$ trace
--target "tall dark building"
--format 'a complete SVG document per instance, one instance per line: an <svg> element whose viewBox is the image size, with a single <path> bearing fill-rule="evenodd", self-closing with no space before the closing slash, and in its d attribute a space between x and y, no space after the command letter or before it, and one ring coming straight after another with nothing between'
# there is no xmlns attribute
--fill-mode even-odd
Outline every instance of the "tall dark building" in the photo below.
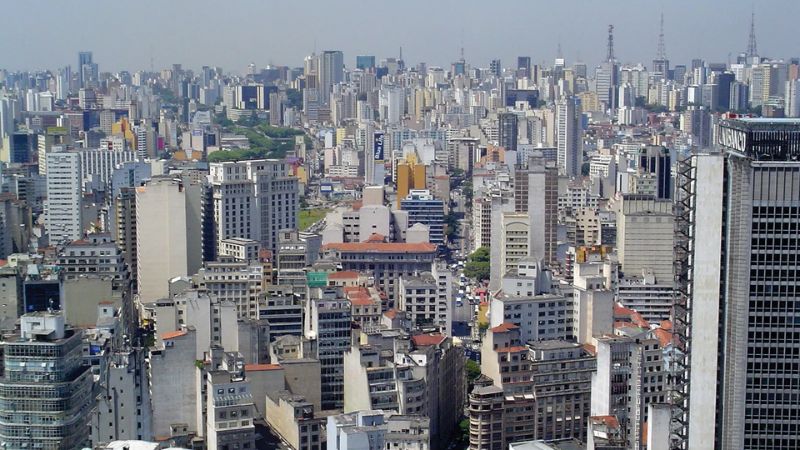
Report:
<svg viewBox="0 0 800 450"><path fill-rule="evenodd" d="M671 169L671 159L669 149L659 146L648 146L639 151L639 155L638 167L640 174L646 174L652 176L655 180L655 196L659 199L671 199L673 196L673 188Z"/></svg>
<svg viewBox="0 0 800 450"><path fill-rule="evenodd" d="M496 76L496 77L500 77L502 73L502 68L500 59L493 59L490 63L490 69L489 67L490 72Z"/></svg>
<svg viewBox="0 0 800 450"><path fill-rule="evenodd" d="M531 58L528 56L519 56L517 59L517 78L531 78Z"/></svg>
<svg viewBox="0 0 800 450"><path fill-rule="evenodd" d="M718 87L718 104L720 108L731 109L731 85L735 80L735 75L731 72L725 72L716 74L716 78Z"/></svg>
<svg viewBox="0 0 800 450"><path fill-rule="evenodd" d="M15 163L28 163L32 162L33 158L34 139L36 135L26 132L15 132L9 136L9 142L10 146L9 153L10 162Z"/></svg>
<svg viewBox="0 0 800 450"><path fill-rule="evenodd" d="M674 448L731 450L736 449L752 450L800 448L799 416L800 368L800 272L797 267L800 248L800 120L734 119L720 121L716 135L717 153L695 155L678 166L679 180L676 249L678 292L674 307L674 325L680 348L674 360L678 383L674 400L681 411L674 423L678 428L675 437L688 436L687 441Z"/></svg>
<svg viewBox="0 0 800 450"><path fill-rule="evenodd" d="M518 118L516 114L512 113L501 113L498 117L498 136L499 146L503 147L505 150L516 151L517 149L518 133Z"/></svg>

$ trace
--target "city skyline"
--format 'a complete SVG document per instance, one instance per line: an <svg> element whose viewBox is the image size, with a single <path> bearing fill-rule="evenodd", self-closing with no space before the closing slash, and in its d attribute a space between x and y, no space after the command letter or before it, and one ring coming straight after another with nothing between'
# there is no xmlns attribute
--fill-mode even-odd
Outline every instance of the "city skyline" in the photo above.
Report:
<svg viewBox="0 0 800 450"><path fill-rule="evenodd" d="M67 4L56 4L36 12L40 27L32 34L23 21L12 21L0 30L0 39L12 43L24 36L24 45L9 45L1 51L4 68L11 70L33 70L75 65L74 54L81 50L92 50L103 71L159 69L179 62L189 69L212 64L234 73L243 71L252 61L258 68L269 64L300 66L304 56L327 49L343 50L347 67L354 67L356 54L373 54L379 58L398 57L401 46L407 64L422 62L445 67L459 58L462 46L468 63L487 68L491 59L500 58L505 66L511 66L519 55L531 56L534 64L551 63L560 49L569 64L579 60L593 66L601 61L606 53L607 25L614 24L616 57L623 63L650 62L657 54L660 12L664 13L666 54L673 64L689 63L692 58L700 57L715 62L726 62L746 50L751 13L755 13L756 31L761 55L787 59L795 49L780 31L792 28L791 19L800 13L800 3L788 1L769 2L769 9L741 1L695 3L687 0L643 6L624 0L586 3L571 0L554 5L508 0L498 5L498 27L493 27L479 8L464 8L450 0L427 5L415 0L391 12L393 23L408 24L390 29L382 23L387 11L371 12L366 5L354 0L337 1L336 8L323 9L321 4L270 4L248 1L235 2L238 8L216 8L215 2L142 2L139 9L93 1L82 2L81 17ZM24 3L6 4L8 17L24 15ZM75 29L71 24L91 17L93 26L86 31ZM727 21L709 21L707 17L717 17L724 6ZM297 20L271 21L271 17L293 17ZM414 20L419 20L420 30L413 30ZM147 15L157 7L159 15ZM237 52L225 51L233 46ZM514 20L502 20L507 15Z"/></svg>

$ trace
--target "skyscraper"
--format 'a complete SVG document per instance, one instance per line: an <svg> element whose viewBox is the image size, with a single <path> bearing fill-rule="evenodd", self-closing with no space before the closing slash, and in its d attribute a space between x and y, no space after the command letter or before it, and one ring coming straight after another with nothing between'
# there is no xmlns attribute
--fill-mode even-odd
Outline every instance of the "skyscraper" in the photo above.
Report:
<svg viewBox="0 0 800 450"><path fill-rule="evenodd" d="M580 176L583 160L581 115L581 107L580 100L574 97L565 97L556 102L556 122L557 156L558 165L560 173L572 177Z"/></svg>
<svg viewBox="0 0 800 450"><path fill-rule="evenodd" d="M513 113L501 113L498 117L498 136L499 146L503 147L506 151L517 151L518 133L518 116Z"/></svg>
<svg viewBox="0 0 800 450"><path fill-rule="evenodd" d="M92 87L94 86L98 80L98 66L93 61L93 56L91 51L80 51L78 57L79 61L78 62L79 88Z"/></svg>
<svg viewBox="0 0 800 450"><path fill-rule="evenodd" d="M800 329L796 307L800 274L795 268L800 247L800 236L797 217L800 200L800 120L733 119L720 121L716 134L719 153L695 155L679 167L680 183L677 250L679 291L675 306L675 331L685 346L675 360L677 370L686 370L677 389L676 404L683 408L684 436L688 431L688 448L745 449L793 448L800 446L796 418L800 416L800 405L796 396L800 386L797 379Z"/></svg>
<svg viewBox="0 0 800 450"><path fill-rule="evenodd" d="M202 264L202 198L200 186L188 180L175 179L171 176L153 177L145 186L136 187L136 223L137 273L138 293L142 301L151 301L168 296L168 281L174 277L195 274Z"/></svg>
<svg viewBox="0 0 800 450"><path fill-rule="evenodd" d="M48 169L47 178L47 198L45 206L46 228L51 244L55 244L80 239L83 233L81 218L81 162L80 153L63 151L61 147L54 147L52 151L47 154L46 164Z"/></svg>
<svg viewBox="0 0 800 450"><path fill-rule="evenodd" d="M500 59L493 59L490 63L490 73L494 74L496 77L500 77L502 74L502 68Z"/></svg>
<svg viewBox="0 0 800 450"><path fill-rule="evenodd" d="M342 82L344 77L343 52L336 50L329 50L324 52L319 56L318 67L318 85L321 103L326 105L330 103L330 94L334 85Z"/></svg>
<svg viewBox="0 0 800 450"><path fill-rule="evenodd" d="M87 446L90 432L89 414L94 404L92 389L93 379L90 367L83 365L83 346L81 329L73 330L65 326L64 317L59 313L40 312L22 315L19 335L5 340L2 344L4 356L4 372L0 379L0 402L4 414L0 421L0 441L4 448L29 448L62 449L82 448Z"/></svg>
<svg viewBox="0 0 800 450"><path fill-rule="evenodd" d="M531 58L528 56L519 56L517 59L517 78L531 78Z"/></svg>

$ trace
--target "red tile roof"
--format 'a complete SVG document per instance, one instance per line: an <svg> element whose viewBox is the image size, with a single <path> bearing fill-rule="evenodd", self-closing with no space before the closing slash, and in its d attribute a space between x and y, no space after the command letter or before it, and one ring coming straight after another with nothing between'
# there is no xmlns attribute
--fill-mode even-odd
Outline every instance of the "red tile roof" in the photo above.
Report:
<svg viewBox="0 0 800 450"><path fill-rule="evenodd" d="M592 355L595 356L596 354L596 347L590 344L585 344L584 343L583 348Z"/></svg>
<svg viewBox="0 0 800 450"><path fill-rule="evenodd" d="M619 420L614 416L608 415L606 416L591 416L590 418L593 422L597 423L601 423L605 424L608 428L619 428Z"/></svg>
<svg viewBox="0 0 800 450"><path fill-rule="evenodd" d="M491 331L495 333L504 333L519 328L518 326L510 322L505 322L495 327L491 328L490 332Z"/></svg>
<svg viewBox="0 0 800 450"><path fill-rule="evenodd" d="M383 235L378 233L372 233L365 242L374 243L385 243L387 238Z"/></svg>
<svg viewBox="0 0 800 450"><path fill-rule="evenodd" d="M496 349L496 352L524 352L528 350L528 347L522 346L512 346L508 347L503 347Z"/></svg>
<svg viewBox="0 0 800 450"><path fill-rule="evenodd" d="M174 338L186 335L188 333L184 330L176 330L178 331L173 331L164 333L160 335L161 339L163 340L167 340L174 339Z"/></svg>
<svg viewBox="0 0 800 450"><path fill-rule="evenodd" d="M328 280L347 279L358 278L359 273L354 271L340 271L338 272L333 272L328 274Z"/></svg>
<svg viewBox="0 0 800 450"><path fill-rule="evenodd" d="M398 311L397 310L393 308L385 312L384 313L383 315L390 319L395 319L398 313Z"/></svg>
<svg viewBox="0 0 800 450"><path fill-rule="evenodd" d="M245 372L266 371L277 370L282 368L282 366L278 364L245 364Z"/></svg>
<svg viewBox="0 0 800 450"><path fill-rule="evenodd" d="M418 347L432 346L441 344L446 338L446 337L438 333L432 333L428 334L421 334L412 336L412 342Z"/></svg>
<svg viewBox="0 0 800 450"><path fill-rule="evenodd" d="M323 245L323 250L336 250L341 252L350 253L366 252L369 253L434 253L436 250L436 245L428 243L382 243L363 242L359 243L331 243Z"/></svg>

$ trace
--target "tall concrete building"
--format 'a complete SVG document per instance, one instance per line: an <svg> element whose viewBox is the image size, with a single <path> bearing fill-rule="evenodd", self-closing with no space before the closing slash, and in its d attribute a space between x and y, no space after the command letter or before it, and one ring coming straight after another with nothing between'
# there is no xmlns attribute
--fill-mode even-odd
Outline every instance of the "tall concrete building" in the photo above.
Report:
<svg viewBox="0 0 800 450"><path fill-rule="evenodd" d="M248 176L255 185L255 192L258 217L258 228L260 235L253 239L260 241L262 248L267 249L275 254L278 246L279 234L282 229L297 229L297 218L299 210L299 180L289 174L289 165L285 160L267 159L265 160L247 161Z"/></svg>
<svg viewBox="0 0 800 450"><path fill-rule="evenodd" d="M80 175L82 171L80 154L75 152L58 151L54 148L47 156L47 199L45 204L46 230L52 244L80 239L83 234L81 219L81 210L82 192Z"/></svg>
<svg viewBox="0 0 800 450"><path fill-rule="evenodd" d="M581 175L581 171L583 160L583 134L581 120L581 105L579 100L574 97L565 97L556 102L556 125L557 157L559 173L571 177L577 177Z"/></svg>
<svg viewBox="0 0 800 450"><path fill-rule="evenodd" d="M514 174L515 178L514 189L515 211L519 213L528 213L530 218L529 244L529 255L538 260L543 259L548 265L556 261L558 208L558 169L553 162L545 161L540 153L528 159L526 165L517 167Z"/></svg>
<svg viewBox="0 0 800 450"><path fill-rule="evenodd" d="M202 264L203 236L202 230L203 212L203 201L200 186L188 179L177 179L170 176L153 177L146 185L136 188L136 221L137 275L138 293L142 301L150 301L168 296L168 281L175 277L195 274Z"/></svg>
<svg viewBox="0 0 800 450"><path fill-rule="evenodd" d="M4 372L0 379L0 404L2 404L3 416L0 420L0 441L5 448L18 448L73 449L86 447L90 437L89 415L94 403L92 374L89 367L83 365L83 353L82 331L67 328L61 313L40 312L22 315L19 335L7 338L2 343Z"/></svg>
<svg viewBox="0 0 800 450"><path fill-rule="evenodd" d="M325 50L318 58L318 87L322 104L329 104L330 100L330 96L333 86L344 81L344 71L343 52L336 50Z"/></svg>
<svg viewBox="0 0 800 450"><path fill-rule="evenodd" d="M222 162L210 164L210 178L212 190L213 211L215 226L217 253L219 253L220 242L226 239L233 238L253 239L259 237L259 217L256 210L255 185L248 175L247 162Z"/></svg>
<svg viewBox="0 0 800 450"><path fill-rule="evenodd" d="M718 125L716 143L721 153L696 155L680 168L680 214L678 218L678 275L680 295L676 299L675 332L686 341L686 349L675 361L678 366L688 370L679 389L686 401L675 402L685 410L683 434L688 433L688 448L745 449L792 448L800 446L796 417L800 417L796 378L800 328L795 307L800 275L794 268L800 247L797 213L800 196L800 119L751 119L724 119Z"/></svg>
<svg viewBox="0 0 800 450"><path fill-rule="evenodd" d="M620 205L617 215L617 235L616 239L618 256L622 272L627 276L642 276L644 269L651 269L656 281L663 284L670 284L673 277L674 223L672 200L661 200L649 195L625 194L621 197Z"/></svg>

